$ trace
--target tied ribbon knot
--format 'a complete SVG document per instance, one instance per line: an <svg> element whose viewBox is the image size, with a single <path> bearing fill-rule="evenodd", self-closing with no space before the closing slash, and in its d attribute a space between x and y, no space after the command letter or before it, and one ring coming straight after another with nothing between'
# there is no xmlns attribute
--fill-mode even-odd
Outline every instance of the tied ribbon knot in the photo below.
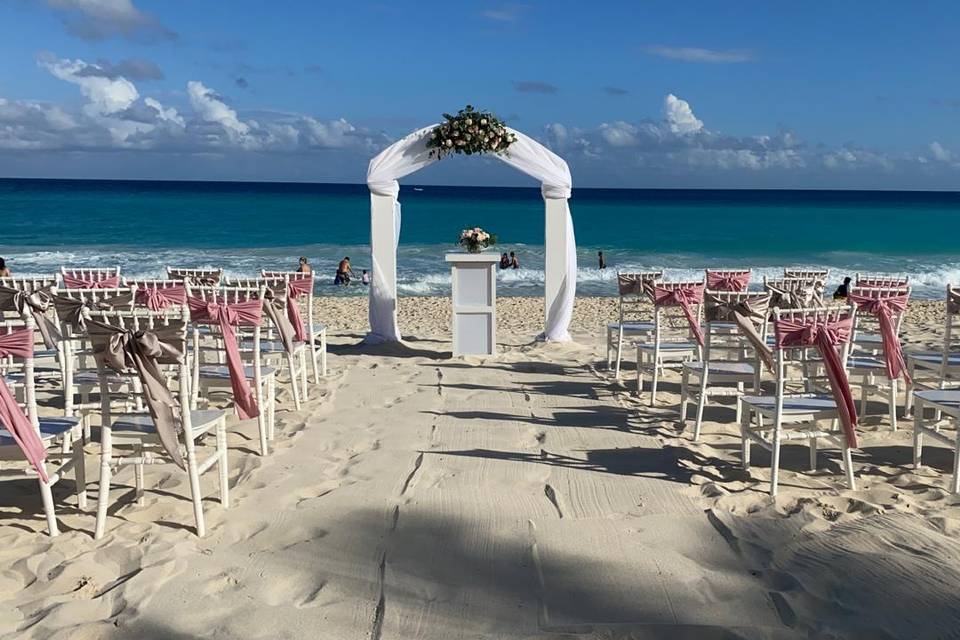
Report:
<svg viewBox="0 0 960 640"><path fill-rule="evenodd" d="M119 285L119 276L92 276L87 278L65 274L61 274L64 284L67 289L106 289L117 288Z"/></svg>
<svg viewBox="0 0 960 640"><path fill-rule="evenodd" d="M750 280L750 271L737 273L723 273L707 272L706 278L708 290L721 291L742 292L747 290Z"/></svg>
<svg viewBox="0 0 960 640"><path fill-rule="evenodd" d="M175 304L184 304L186 300L186 290L183 285L169 287L149 286L137 289L136 297L136 301L146 306L149 310L156 311L160 311L166 309Z"/></svg>
<svg viewBox="0 0 960 640"><path fill-rule="evenodd" d="M701 303L703 299L703 285L682 286L673 288L668 288L654 284L654 303L658 306L676 306L680 307L698 344L702 347L704 343L704 338L702 330L693 310L693 305Z"/></svg>
<svg viewBox="0 0 960 640"><path fill-rule="evenodd" d="M161 444L174 462L181 468L185 466L179 442L180 435L183 431L182 419L178 412L178 403L167 386L165 377L157 365L183 363L183 323L175 323L152 330L141 330L135 331L118 327L91 319L86 322L95 358L101 365L122 374L133 368L142 383L144 400L153 419Z"/></svg>
<svg viewBox="0 0 960 640"><path fill-rule="evenodd" d="M816 347L822 357L831 389L837 408L839 417L848 445L857 448L856 428L858 420L855 404L843 363L836 347L848 341L852 330L852 318L848 317L837 321L825 321L814 318L802 323L784 319L776 320L774 324L777 348L808 347Z"/></svg>
<svg viewBox="0 0 960 640"><path fill-rule="evenodd" d="M2 376L0 376L0 424L7 429L31 466L35 469L42 480L47 483L49 479L44 467L47 452L40 436L31 421L17 402ZM8 357L33 358L33 330L28 327L0 335L0 357Z"/></svg>
<svg viewBox="0 0 960 640"><path fill-rule="evenodd" d="M47 349L54 349L62 338L55 325L46 314L52 303L52 298L49 292L42 290L35 290L31 292L5 287L0 287L0 311L14 311L21 315L28 312L34 319L37 330L40 334Z"/></svg>
<svg viewBox="0 0 960 640"><path fill-rule="evenodd" d="M880 327L887 373L890 380L895 380L902 374L906 382L910 382L910 378L902 352L902 347L895 324L894 317L903 313L906 309L909 298L908 294L889 295L875 298L850 292L847 297L856 304L858 309L877 317Z"/></svg>
<svg viewBox="0 0 960 640"><path fill-rule="evenodd" d="M299 306L296 301L300 297L309 293L313 287L313 279L311 275L310 277L304 278L288 279L286 295L287 315L294 329L296 340L300 342L307 342L309 338L300 315Z"/></svg>
<svg viewBox="0 0 960 640"><path fill-rule="evenodd" d="M214 302L188 296L187 301L190 311L192 322L218 325L224 342L227 363L234 399L235 410L241 419L248 419L259 415L259 409L254 395L247 380L245 368L241 357L234 326L258 326L262 316L263 300L250 300L231 304Z"/></svg>
<svg viewBox="0 0 960 640"><path fill-rule="evenodd" d="M766 321L771 294L756 294L753 298L734 300L726 300L708 293L705 296L705 314L708 321L733 321L741 335L750 342L758 356L770 372L774 371L774 360L772 351L761 336L761 329Z"/></svg>

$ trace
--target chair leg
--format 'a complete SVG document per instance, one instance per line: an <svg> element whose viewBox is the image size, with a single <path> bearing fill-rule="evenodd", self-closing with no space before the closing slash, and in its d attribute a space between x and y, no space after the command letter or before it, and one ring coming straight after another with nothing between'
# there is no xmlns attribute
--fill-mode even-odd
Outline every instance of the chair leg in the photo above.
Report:
<svg viewBox="0 0 960 640"><path fill-rule="evenodd" d="M923 407L922 403L918 402L913 410L913 463L914 469L919 469L921 465L922 449L922 435Z"/></svg>
<svg viewBox="0 0 960 640"><path fill-rule="evenodd" d="M100 480L99 478L98 497L97 516L96 520L94 538L99 539L103 537L105 531L105 527L109 497L111 478L111 474L110 459L101 457Z"/></svg>
<svg viewBox="0 0 960 640"><path fill-rule="evenodd" d="M684 366L681 376L681 392L680 415L679 424L682 431L685 426L689 394L689 370Z"/></svg>
<svg viewBox="0 0 960 640"><path fill-rule="evenodd" d="M303 396L302 397L304 402L308 401L309 398L306 355L305 349L299 353L300 367L300 374L301 388Z"/></svg>
<svg viewBox="0 0 960 640"><path fill-rule="evenodd" d="M814 437L809 439L809 468L812 472L817 469L817 462L818 442L817 438Z"/></svg>
<svg viewBox="0 0 960 640"><path fill-rule="evenodd" d="M276 380L275 375L271 375L267 381L268 415L267 425L268 431L268 436L269 440L273 440L275 438L276 412Z"/></svg>
<svg viewBox="0 0 960 640"><path fill-rule="evenodd" d="M844 440L843 449L843 464L847 480L848 486L851 490L856 490L856 486L852 462L851 449Z"/></svg>
<svg viewBox="0 0 960 640"><path fill-rule="evenodd" d="M622 357L623 335L621 330L618 334L618 339L616 351L615 372L615 379L619 380L620 376L621 364Z"/></svg>
<svg viewBox="0 0 960 640"><path fill-rule="evenodd" d="M292 391L294 399L295 409L300 410L301 408L301 399L298 384L298 377L295 366L294 359L292 354L287 354L287 362Z"/></svg>
<svg viewBox="0 0 960 640"><path fill-rule="evenodd" d="M315 336L312 333L309 337L308 347L310 350L311 362L313 373L314 383L318 383L320 378Z"/></svg>
<svg viewBox="0 0 960 640"><path fill-rule="evenodd" d="M913 367L909 367L909 379L905 384L905 402L904 417L909 417L911 413L913 402L914 381L915 371Z"/></svg>
<svg viewBox="0 0 960 640"><path fill-rule="evenodd" d="M218 455L218 460L217 464L219 479L220 500L225 509L230 507L229 499L227 446L226 423L225 419L221 419L218 423L216 429L216 439Z"/></svg>
<svg viewBox="0 0 960 640"><path fill-rule="evenodd" d="M774 429L774 434L772 450L772 457L771 480L770 494L772 497L776 497L778 490L780 455L780 448L779 425L775 425Z"/></svg>
<svg viewBox="0 0 960 640"><path fill-rule="evenodd" d="M698 399L694 435L694 441L699 441L703 418L703 413L707 398L707 389L708 375L706 363L701 376L700 390ZM739 402L738 407L739 410Z"/></svg>
<svg viewBox="0 0 960 640"><path fill-rule="evenodd" d="M890 381L889 396L888 400L889 406L889 412L892 429L895 433L898 429L897 414L897 403L898 381L895 379Z"/></svg>
<svg viewBox="0 0 960 640"><path fill-rule="evenodd" d="M321 340L321 350L320 354L321 360L321 373L324 378L328 375L327 342L327 335L325 327L320 334Z"/></svg>
<svg viewBox="0 0 960 640"><path fill-rule="evenodd" d="M144 506L145 502L144 495L144 466L143 462L134 464L135 480L135 501L138 506ZM145 454L142 447L138 447L135 451L134 455L142 460Z"/></svg>
<svg viewBox="0 0 960 640"><path fill-rule="evenodd" d="M51 485L45 482L41 479L38 479L49 535L54 537L59 535L59 531L55 513Z"/></svg>
<svg viewBox="0 0 960 640"><path fill-rule="evenodd" d="M612 366L612 332L608 327L606 337L606 356L607 364L606 366L607 370L610 370Z"/></svg>
<svg viewBox="0 0 960 640"><path fill-rule="evenodd" d="M85 463L84 440L81 440L73 445L72 457L74 464L74 477L79 510L87 510L87 493L85 469Z"/></svg>
<svg viewBox="0 0 960 640"><path fill-rule="evenodd" d="M740 423L741 433L742 458L741 463L742 469L749 470L750 468L751 441L747 434L749 429L751 411L747 409L741 412L741 419Z"/></svg>
<svg viewBox="0 0 960 640"><path fill-rule="evenodd" d="M192 446L187 450L187 469L196 524L196 532L198 537L205 537L205 525L202 504L202 497L200 491L199 475L197 465L195 452ZM191 438L191 435L185 433L185 437Z"/></svg>
<svg viewBox="0 0 960 640"><path fill-rule="evenodd" d="M659 379L660 369L656 360L654 360L653 367L653 372L651 386L651 394L650 405L651 407L655 406L656 402L657 391Z"/></svg>

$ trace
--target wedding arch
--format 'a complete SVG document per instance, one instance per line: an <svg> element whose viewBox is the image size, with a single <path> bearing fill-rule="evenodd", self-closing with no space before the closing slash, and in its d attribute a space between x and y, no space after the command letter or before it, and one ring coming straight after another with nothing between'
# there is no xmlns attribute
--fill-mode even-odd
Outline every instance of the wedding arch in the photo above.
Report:
<svg viewBox="0 0 960 640"><path fill-rule="evenodd" d="M367 183L371 193L371 240L372 276L369 297L369 314L370 330L365 341L371 344L401 341L397 319L396 252L399 240L401 217L398 180L436 162L439 158L428 146L431 135L439 125L432 125L418 130L389 146L370 161L367 174ZM544 331L540 337L552 341L566 341L570 339L568 329L573 313L577 270L575 237L568 201L571 194L572 182L569 167L563 159L536 141L520 132L504 127L514 140L505 151L488 154L541 181L541 191L545 204L545 264Z"/></svg>

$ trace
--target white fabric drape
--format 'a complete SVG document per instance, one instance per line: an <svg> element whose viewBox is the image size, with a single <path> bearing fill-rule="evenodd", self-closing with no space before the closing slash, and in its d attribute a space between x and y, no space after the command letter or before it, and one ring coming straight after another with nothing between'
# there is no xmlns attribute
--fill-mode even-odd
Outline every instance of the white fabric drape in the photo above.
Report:
<svg viewBox="0 0 960 640"><path fill-rule="evenodd" d="M426 145L430 132L438 125L434 124L416 131L396 142L372 159L368 165L367 184L373 194L392 197L394 201L394 246L389 249L396 252L400 229L399 185L398 180L436 161L436 157L431 157ZM572 180L568 165L563 159L533 139L513 129L507 129L517 137L504 154L491 154L513 167L541 181L541 192L544 199L569 199L572 188ZM386 282L378 265L378 255L389 248L378 246L374 240L371 247L372 281L370 289L369 314L371 330L366 339L369 343L399 341L401 337L396 319L396 282ZM565 341L570 339L568 328L572 317L576 284L576 247L570 210L567 205L566 272L561 292L547 313L545 330L541 337L548 340Z"/></svg>

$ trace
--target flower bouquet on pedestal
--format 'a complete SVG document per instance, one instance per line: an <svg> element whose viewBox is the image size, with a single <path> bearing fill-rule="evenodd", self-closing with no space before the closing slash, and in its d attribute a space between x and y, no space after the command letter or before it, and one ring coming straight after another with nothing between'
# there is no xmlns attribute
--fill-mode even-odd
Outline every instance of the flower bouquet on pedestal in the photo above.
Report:
<svg viewBox="0 0 960 640"><path fill-rule="evenodd" d="M484 249L496 244L496 236L489 233L478 227L462 230L459 239L458 244L464 248L468 253L479 253Z"/></svg>

